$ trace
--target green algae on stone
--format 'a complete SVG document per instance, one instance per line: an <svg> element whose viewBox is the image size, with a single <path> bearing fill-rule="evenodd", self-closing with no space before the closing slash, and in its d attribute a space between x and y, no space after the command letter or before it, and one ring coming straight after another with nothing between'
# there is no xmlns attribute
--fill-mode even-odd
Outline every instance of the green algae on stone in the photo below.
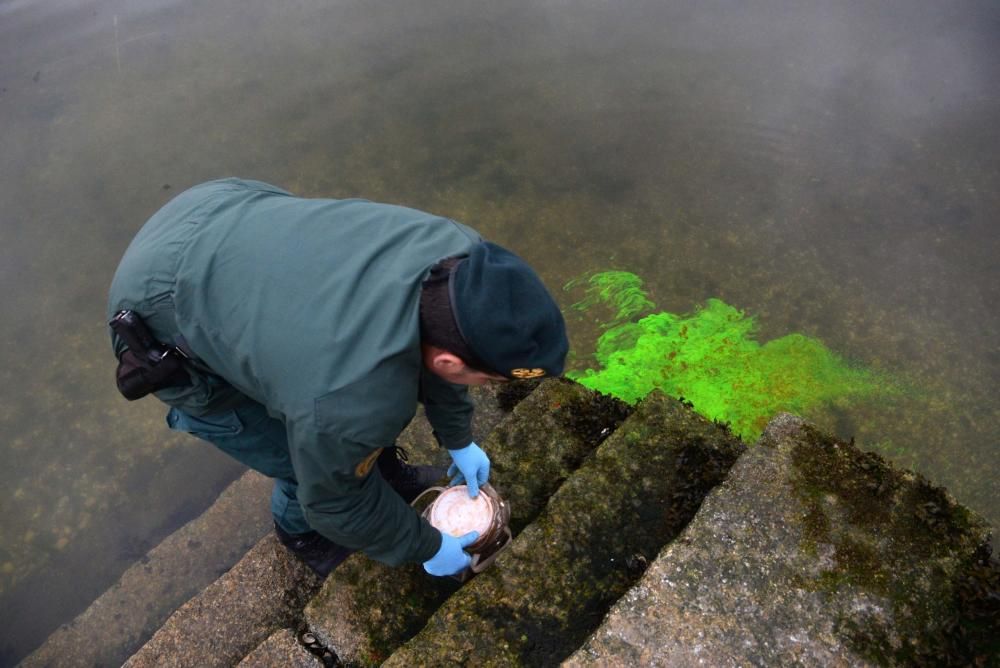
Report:
<svg viewBox="0 0 1000 668"><path fill-rule="evenodd" d="M632 406L612 396L595 391L556 408L554 415L566 429L575 434L584 442L595 448L633 412Z"/></svg>
<svg viewBox="0 0 1000 668"><path fill-rule="evenodd" d="M389 658L387 666L442 664L475 665L554 665L571 653L600 622L608 607L629 588L647 562L686 525L709 490L720 482L745 446L735 437L690 411L685 405L654 392L597 448L554 494L544 512L516 538L511 548L488 570L467 584L432 616L423 631Z"/></svg>
<svg viewBox="0 0 1000 668"><path fill-rule="evenodd" d="M504 413L509 413L541 383L542 379L520 379L496 385L494 390L498 406Z"/></svg>
<svg viewBox="0 0 1000 668"><path fill-rule="evenodd" d="M604 397L576 383L562 379L547 379L539 386L487 440L485 447L491 459L491 482L511 505L510 527L516 534L544 508L550 496L596 447L599 441L593 432L614 431L622 420L622 413Z"/></svg>
<svg viewBox="0 0 1000 668"><path fill-rule="evenodd" d="M621 420L621 412L606 407L603 413L592 410L596 406L617 406L617 402L569 381L548 378L540 383L500 424L482 444L491 457L491 483L511 506L510 528L515 534L532 521L545 505L547 499L593 449L597 443L587 435L613 430ZM419 564L392 568L355 554L330 574L320 592L306 607L305 616L310 628L324 645L335 651L345 665L376 665L382 662L393 650L418 632L437 607L459 588L459 584L451 578L435 578L427 575ZM567 411L573 414L579 411L592 411L585 430L573 430L574 421L564 416Z"/></svg>
<svg viewBox="0 0 1000 668"><path fill-rule="evenodd" d="M1000 566L990 557L984 524L965 507L957 503L946 490L913 473L893 469L878 454L862 452L807 425L802 430L804 440L790 451L796 474L795 491L808 510L805 522L806 548L814 550L817 544L833 545L833 562L811 583L800 583L832 594L845 587L853 587L885 598L891 607L893 629L879 619L842 616L841 629L861 654L881 665L986 665L987 657L1000 664Z"/></svg>
<svg viewBox="0 0 1000 668"><path fill-rule="evenodd" d="M997 645L1000 640L1000 571L984 557L989 526L918 475L888 467L882 459L825 435L785 412L769 423L758 445L741 457L721 484L711 492L679 538L667 545L634 588L616 603L599 628L565 665L573 667L615 665L813 665L971 666L998 665Z"/></svg>
<svg viewBox="0 0 1000 668"><path fill-rule="evenodd" d="M687 398L704 417L730 423L734 431L747 440L755 440L771 417L782 410L807 416L813 409L830 404L842 406L866 397L898 393L900 389L886 375L849 364L817 340L800 334L790 334L763 344L755 340L756 325L753 318L718 299L710 299L692 314L680 315L663 312L650 314L632 323L627 318L656 307L642 292L640 279L626 272L607 272L591 275L586 298L572 307L583 311L600 304L609 305L616 314L598 341L594 355L599 367L572 372L568 376L589 387L633 403L656 388L675 398Z"/></svg>

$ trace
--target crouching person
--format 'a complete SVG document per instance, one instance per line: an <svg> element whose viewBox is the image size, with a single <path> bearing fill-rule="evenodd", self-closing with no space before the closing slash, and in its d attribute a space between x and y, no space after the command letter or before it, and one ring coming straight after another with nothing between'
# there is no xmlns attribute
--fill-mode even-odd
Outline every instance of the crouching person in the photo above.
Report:
<svg viewBox="0 0 1000 668"><path fill-rule="evenodd" d="M111 285L108 314L121 391L129 400L152 394L168 405L167 426L206 440L246 465L274 479L271 508L279 541L323 577L357 549L386 564L419 563L432 575L449 575L463 570L471 559L464 549L476 536L444 536L408 505L411 500L445 474L444 468L410 466L394 443L422 403L437 440L451 455L453 483L466 482L473 497L489 478L489 457L473 440L468 385L561 374L568 347L562 314L539 278L522 259L457 222L411 209L359 200L305 199L261 182L227 179L199 185L177 196L145 224L126 251Z"/></svg>

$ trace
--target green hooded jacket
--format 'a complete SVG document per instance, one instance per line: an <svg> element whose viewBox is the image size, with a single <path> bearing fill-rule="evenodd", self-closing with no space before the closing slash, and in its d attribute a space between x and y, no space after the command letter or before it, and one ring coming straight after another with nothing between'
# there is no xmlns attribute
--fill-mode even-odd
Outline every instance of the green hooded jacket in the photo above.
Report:
<svg viewBox="0 0 1000 668"><path fill-rule="evenodd" d="M439 443L453 450L470 444L472 407L466 388L445 382L424 368L420 349L419 302L421 284L431 266L443 258L467 252L481 238L474 230L453 221L408 208L359 200L303 199L264 183L227 178L192 188L171 201L145 224L127 250L111 284L108 317L124 307L137 311L161 342L184 342L196 357L189 370L192 386L157 391L158 398L196 416L226 410L250 397L286 426L289 451L298 482L298 497L310 525L332 541L389 564L427 561L440 547L440 536L377 475L370 474L377 449L392 445L422 402ZM114 352L120 355L125 345L113 335Z"/></svg>

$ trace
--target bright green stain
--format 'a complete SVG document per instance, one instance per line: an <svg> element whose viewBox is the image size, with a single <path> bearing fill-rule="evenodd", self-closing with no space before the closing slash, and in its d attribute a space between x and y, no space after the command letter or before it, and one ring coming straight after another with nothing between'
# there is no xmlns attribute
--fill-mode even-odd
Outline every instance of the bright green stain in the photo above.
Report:
<svg viewBox="0 0 1000 668"><path fill-rule="evenodd" d="M698 412L711 419L729 423L734 431L749 441L757 438L772 415L784 410L808 417L810 410L831 402L841 406L864 397L894 391L883 374L852 366L815 339L798 334L788 335L762 345L754 339L755 323L751 317L715 298L692 314L684 316L657 312L630 323L622 320L656 307L641 289L642 281L628 272L605 272L589 277L586 298L573 306L584 311L601 303L617 311L617 316L599 339L595 356L599 368L569 373L570 377L586 386L633 403L657 388L672 396L689 400Z"/></svg>

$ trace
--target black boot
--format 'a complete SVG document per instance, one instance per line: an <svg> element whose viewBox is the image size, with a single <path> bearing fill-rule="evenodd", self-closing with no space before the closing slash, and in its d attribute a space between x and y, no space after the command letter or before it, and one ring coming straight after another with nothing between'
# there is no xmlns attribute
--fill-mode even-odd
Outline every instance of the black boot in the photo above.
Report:
<svg viewBox="0 0 1000 668"><path fill-rule="evenodd" d="M445 476L447 468L436 466L411 466L407 464L408 456L405 450L395 446L384 448L377 461L380 473L393 489L408 503L412 502L419 494L439 481Z"/></svg>
<svg viewBox="0 0 1000 668"><path fill-rule="evenodd" d="M289 550L321 577L325 578L332 570L350 556L354 551L335 544L314 530L300 534L289 534L275 523L274 528L280 542Z"/></svg>

